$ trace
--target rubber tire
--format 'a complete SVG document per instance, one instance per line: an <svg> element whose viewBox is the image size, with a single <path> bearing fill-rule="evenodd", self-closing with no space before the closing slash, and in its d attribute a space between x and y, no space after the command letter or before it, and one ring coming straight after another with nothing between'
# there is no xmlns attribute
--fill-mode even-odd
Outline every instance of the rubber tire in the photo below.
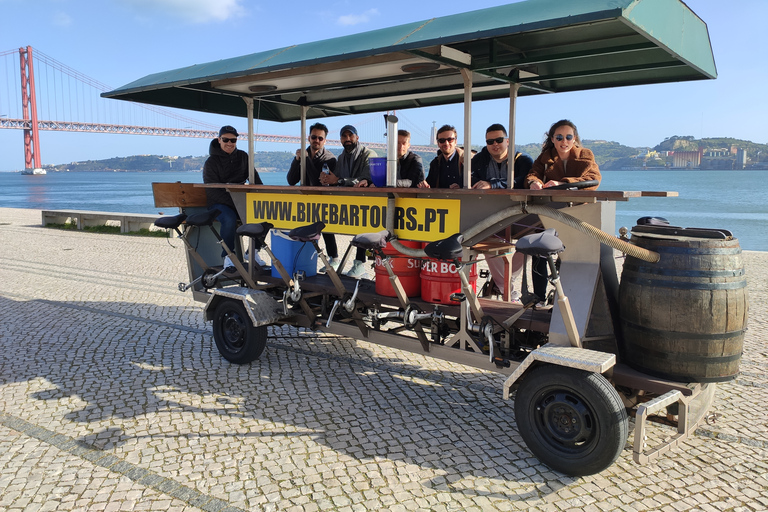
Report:
<svg viewBox="0 0 768 512"><path fill-rule="evenodd" d="M267 336L267 326L254 327L242 301L231 299L226 299L219 303L215 310L213 320L213 332L215 342L220 354L228 361L235 364L247 364L259 358L266 346Z"/></svg>
<svg viewBox="0 0 768 512"><path fill-rule="evenodd" d="M534 368L525 375L516 393L515 404L516 421L520 434L531 452L542 462L553 469L571 476L581 476L599 473L613 464L624 449L628 436L628 420L626 410L618 393L602 375L577 369L545 364ZM571 425L577 426L576 430L570 429Z"/></svg>

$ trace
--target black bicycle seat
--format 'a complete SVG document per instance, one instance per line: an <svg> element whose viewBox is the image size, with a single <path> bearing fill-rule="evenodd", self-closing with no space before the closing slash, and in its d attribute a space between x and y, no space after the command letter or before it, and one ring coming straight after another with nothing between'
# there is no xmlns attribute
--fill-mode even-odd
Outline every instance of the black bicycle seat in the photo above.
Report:
<svg viewBox="0 0 768 512"><path fill-rule="evenodd" d="M463 240L463 236L461 233L457 233L445 239L429 243L424 249L426 255L432 258L443 260L453 260L461 258L463 248L462 244Z"/></svg>
<svg viewBox="0 0 768 512"><path fill-rule="evenodd" d="M194 226L210 226L214 221L221 213L217 208L213 210L209 210L191 215L186 219L186 224Z"/></svg>
<svg viewBox="0 0 768 512"><path fill-rule="evenodd" d="M154 221L154 225L161 228L168 229L176 229L187 219L187 215L182 213L174 216L164 216L159 218Z"/></svg>
<svg viewBox="0 0 768 512"><path fill-rule="evenodd" d="M306 242L309 241L318 240L322 231L325 227L325 223L319 221L310 225L297 227L288 232L288 237L296 241Z"/></svg>
<svg viewBox="0 0 768 512"><path fill-rule="evenodd" d="M665 226L669 226L670 224L668 220L662 217L650 216L645 216L637 219L636 225L646 225Z"/></svg>
<svg viewBox="0 0 768 512"><path fill-rule="evenodd" d="M370 250L380 249L386 246L389 235L388 231L384 230L376 233L369 233L359 234L354 237L350 243L355 247Z"/></svg>
<svg viewBox="0 0 768 512"><path fill-rule="evenodd" d="M245 224L237 228L236 233L241 236L247 236L255 239L264 238L269 231L269 230L273 228L273 224L266 222L259 223L255 223Z"/></svg>
<svg viewBox="0 0 768 512"><path fill-rule="evenodd" d="M539 233L528 235L520 238L515 245L515 250L523 254L541 256L553 255L564 251L565 248L561 240L558 238L556 230L551 228Z"/></svg>

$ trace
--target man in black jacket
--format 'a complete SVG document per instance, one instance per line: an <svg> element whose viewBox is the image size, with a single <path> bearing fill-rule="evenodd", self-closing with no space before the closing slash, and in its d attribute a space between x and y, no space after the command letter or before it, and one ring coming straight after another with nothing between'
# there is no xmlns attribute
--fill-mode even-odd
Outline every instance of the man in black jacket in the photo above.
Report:
<svg viewBox="0 0 768 512"><path fill-rule="evenodd" d="M309 140L310 144L307 148L306 165L306 176L307 182L301 184L305 186L322 186L319 175L323 170L324 164L327 164L329 172L333 173L336 168L337 159L333 154L324 147L327 139L328 129L323 123L314 123L310 128ZM295 158L292 161L287 176L288 185L295 185L299 183L301 179L301 172L300 149L297 149Z"/></svg>
<svg viewBox="0 0 768 512"><path fill-rule="evenodd" d="M249 176L248 163L248 154L236 147L238 133L234 127L228 125L222 127L219 132L219 137L212 140L209 146L209 157L204 164L203 173L203 183L227 183L242 184L246 182ZM237 224L239 218L233 201L228 191L223 188L205 188L208 210L218 209L221 213L217 218L221 225L220 233L227 246L233 251L235 250L235 239ZM224 268L233 267L231 262L224 249L222 249L223 264ZM263 184L258 173L254 170L254 184ZM264 264L256 253L255 258L260 265Z"/></svg>
<svg viewBox="0 0 768 512"><path fill-rule="evenodd" d="M320 175L326 168L330 174L336 170L337 158L324 147L327 139L328 130L327 126L321 123L314 123L310 128L309 140L310 144L306 151L306 182L301 184L307 186L322 186ZM330 259L329 263L336 270L339 265L338 249L334 233L322 233L326 251ZM298 149L287 174L288 185L295 185L301 181L301 172L300 149ZM322 267L319 272L324 272L326 268Z"/></svg>
<svg viewBox="0 0 768 512"><path fill-rule="evenodd" d="M418 184L418 188L462 188L463 184L463 150L457 147L457 132L454 126L450 125L445 125L438 129L437 136L438 151L436 157L430 163L429 172L425 181Z"/></svg>
<svg viewBox="0 0 768 512"><path fill-rule="evenodd" d="M416 188L425 178L424 170L422 160L420 156L410 151L410 132L401 128L398 132L398 144L397 148L398 154L398 164L397 187L408 188Z"/></svg>
<svg viewBox="0 0 768 512"><path fill-rule="evenodd" d="M472 159L472 189L508 188L507 177L507 167L509 144L506 130L502 124L492 124L486 131L486 146L476 155ZM533 164L532 158L524 153L516 152L514 160L514 179L513 188L524 188L524 181Z"/></svg>
<svg viewBox="0 0 768 512"><path fill-rule="evenodd" d="M507 167L509 147L509 141L505 127L500 124L493 124L486 129L486 146L476 155L472 159L472 189L487 189L508 188L508 176ZM534 286L534 291L541 299L545 299L547 283L547 259L534 258L532 279ZM514 158L514 178L513 188L524 188L525 179L533 165L532 157L517 151ZM497 287L503 292L504 276L504 262L499 258L488 260L488 265ZM515 254L512 261L512 270L510 278L510 285L522 270L524 259L521 254ZM510 289L510 296L513 302L519 302L520 293Z"/></svg>

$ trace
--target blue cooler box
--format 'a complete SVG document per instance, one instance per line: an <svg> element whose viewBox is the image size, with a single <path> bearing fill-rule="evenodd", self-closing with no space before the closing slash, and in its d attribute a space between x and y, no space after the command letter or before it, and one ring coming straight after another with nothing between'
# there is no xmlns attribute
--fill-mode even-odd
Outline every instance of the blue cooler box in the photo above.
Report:
<svg viewBox="0 0 768 512"><path fill-rule="evenodd" d="M311 242L301 242L292 240L283 233L278 231L272 231L271 242L271 249L274 255L282 264L291 276L297 270L304 270L306 277L315 276L317 273L317 254ZM276 267L272 264L271 275L277 278L281 277Z"/></svg>
<svg viewBox="0 0 768 512"><path fill-rule="evenodd" d="M371 180L376 187L386 187L387 159L384 157L374 157L369 159L369 165L371 176Z"/></svg>

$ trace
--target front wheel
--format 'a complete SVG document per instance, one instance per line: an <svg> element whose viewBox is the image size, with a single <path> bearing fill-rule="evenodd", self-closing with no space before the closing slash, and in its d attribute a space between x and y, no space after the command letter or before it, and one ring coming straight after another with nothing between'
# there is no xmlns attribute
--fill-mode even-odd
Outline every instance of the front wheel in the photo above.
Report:
<svg viewBox="0 0 768 512"><path fill-rule="evenodd" d="M533 369L525 376L518 389L515 400L515 413L519 432L530 450L538 459L551 468L572 476L580 476L598 473L613 464L625 446L628 435L628 422L626 410L617 392L602 375L566 367L543 365Z"/></svg>
<svg viewBox="0 0 768 512"><path fill-rule="evenodd" d="M267 334L267 326L254 327L243 303L232 299L222 301L215 309L213 320L213 328L214 340L221 355L230 362L236 364L247 364L259 358L266 346Z"/></svg>

